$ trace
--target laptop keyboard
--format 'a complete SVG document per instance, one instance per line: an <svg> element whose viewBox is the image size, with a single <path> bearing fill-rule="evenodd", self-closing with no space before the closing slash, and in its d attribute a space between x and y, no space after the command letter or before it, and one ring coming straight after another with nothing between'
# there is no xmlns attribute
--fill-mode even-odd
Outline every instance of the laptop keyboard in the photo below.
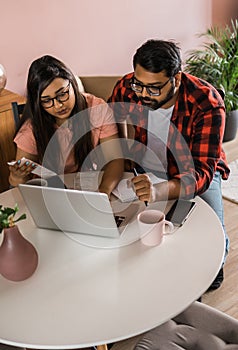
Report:
<svg viewBox="0 0 238 350"><path fill-rule="evenodd" d="M238 160L235 160L229 164L230 170L230 174L228 180L222 181L222 193L223 197L227 199L236 203L238 203Z"/></svg>

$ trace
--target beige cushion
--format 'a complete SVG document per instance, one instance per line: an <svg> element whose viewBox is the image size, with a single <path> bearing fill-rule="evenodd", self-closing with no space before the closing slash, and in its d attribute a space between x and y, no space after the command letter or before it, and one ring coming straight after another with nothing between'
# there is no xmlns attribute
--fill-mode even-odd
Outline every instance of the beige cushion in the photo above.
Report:
<svg viewBox="0 0 238 350"><path fill-rule="evenodd" d="M83 84L81 80L78 76L75 75L76 80L78 85L79 90L81 93L85 92L85 90Z"/></svg>
<svg viewBox="0 0 238 350"><path fill-rule="evenodd" d="M105 100L106 101L111 95L114 87L116 83L120 78L119 76L80 76L80 78L85 90L85 92L90 93Z"/></svg>
<svg viewBox="0 0 238 350"><path fill-rule="evenodd" d="M112 348L112 350L194 350L238 350L238 320L235 319L213 308L199 302L195 302L183 312L171 320L139 336L131 338L127 340L116 343Z"/></svg>
<svg viewBox="0 0 238 350"><path fill-rule="evenodd" d="M180 350L184 349L189 350L218 350L226 348L226 344L223 340L216 336L203 330L197 329L191 326L187 325L178 325L175 321L171 320L145 334L143 338L139 341L134 350ZM238 344L237 347L238 350Z"/></svg>

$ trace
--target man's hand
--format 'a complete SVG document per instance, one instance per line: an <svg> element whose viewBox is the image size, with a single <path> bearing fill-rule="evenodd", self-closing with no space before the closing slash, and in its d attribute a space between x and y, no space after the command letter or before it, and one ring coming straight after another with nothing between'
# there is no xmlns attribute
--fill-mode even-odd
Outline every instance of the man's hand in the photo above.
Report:
<svg viewBox="0 0 238 350"><path fill-rule="evenodd" d="M135 191L137 196L139 199L140 200L144 202L154 202L156 198L156 190L151 181L149 176L146 174L139 174L139 175L132 178L131 180L134 186Z"/></svg>

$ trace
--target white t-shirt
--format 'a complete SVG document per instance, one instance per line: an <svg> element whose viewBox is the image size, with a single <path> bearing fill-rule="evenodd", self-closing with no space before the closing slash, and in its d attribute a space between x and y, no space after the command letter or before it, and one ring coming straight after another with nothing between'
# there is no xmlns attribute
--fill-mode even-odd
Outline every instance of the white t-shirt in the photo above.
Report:
<svg viewBox="0 0 238 350"><path fill-rule="evenodd" d="M166 149L170 122L174 106L169 107L171 108L166 109L160 108L153 111L149 111L148 118L148 126L147 147L146 151L142 160L142 167L146 168L160 172L167 172L167 151Z"/></svg>

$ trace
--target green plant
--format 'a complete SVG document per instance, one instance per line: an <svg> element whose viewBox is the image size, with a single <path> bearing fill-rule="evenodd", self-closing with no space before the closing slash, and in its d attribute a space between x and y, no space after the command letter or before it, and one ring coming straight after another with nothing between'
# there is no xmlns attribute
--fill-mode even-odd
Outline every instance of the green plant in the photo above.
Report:
<svg viewBox="0 0 238 350"><path fill-rule="evenodd" d="M15 223L21 220L26 219L26 214L22 214L19 218L14 220L14 218L19 209L17 204L16 203L14 208L6 207L2 207L4 206L0 205L0 234L4 228L7 228L15 226Z"/></svg>
<svg viewBox="0 0 238 350"><path fill-rule="evenodd" d="M189 55L185 62L184 70L189 73L210 82L215 87L223 90L225 94L225 99L224 101L227 112L238 109L238 19L234 20L231 20L231 26L227 25L223 28L217 27L213 27L209 29L204 33L200 34L199 37L204 37L209 40L203 44L201 49L192 50L187 52Z"/></svg>

